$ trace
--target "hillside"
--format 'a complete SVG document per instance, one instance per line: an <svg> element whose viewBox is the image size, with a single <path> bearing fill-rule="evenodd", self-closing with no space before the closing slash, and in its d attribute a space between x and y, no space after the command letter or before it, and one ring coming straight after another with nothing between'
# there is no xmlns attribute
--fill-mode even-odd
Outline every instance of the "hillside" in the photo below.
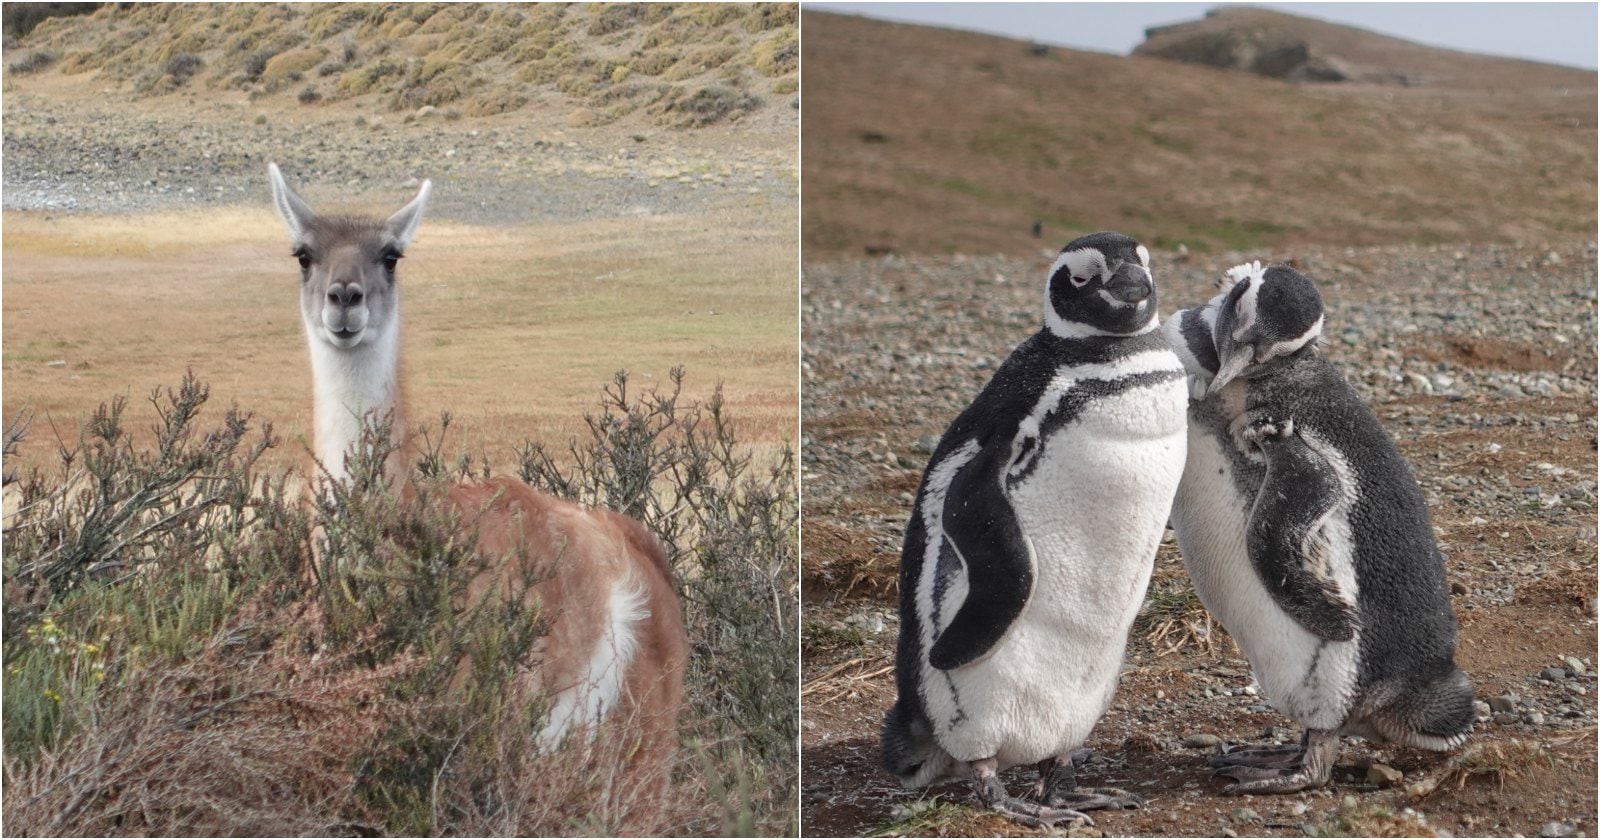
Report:
<svg viewBox="0 0 1600 840"><path fill-rule="evenodd" d="M1567 67L1430 47L1356 28L1259 8L1232 6L1213 9L1203 19L1147 29L1145 42L1134 49L1134 55L1159 57L1292 78L1297 67L1331 71L1339 77L1327 79L1481 91L1511 91L1582 86L1586 75L1591 86L1593 76Z"/></svg>
<svg viewBox="0 0 1600 840"><path fill-rule="evenodd" d="M1451 86L1307 85L1142 56L1122 57L1063 49L1035 50L1022 41L807 11L804 16L803 213L807 255L860 255L863 251L1028 253L1093 229L1121 228L1159 247L1255 249L1299 243L1345 244L1564 240L1592 235L1595 225L1595 74L1409 46L1406 56L1437 55L1463 83ZM1339 54L1366 61L1357 47L1369 34L1321 23L1344 32ZM1427 76L1428 64L1404 64Z"/></svg>
<svg viewBox="0 0 1600 840"><path fill-rule="evenodd" d="M639 111L663 126L692 127L738 119L796 91L797 34L794 4L506 4L348 4L106 4L90 16L52 18L39 24L7 54L9 72L96 73L137 97L237 89L255 98L275 97L311 106L332 101L363 100L397 112L435 106L477 117L525 109L560 109L572 126L603 125Z"/></svg>

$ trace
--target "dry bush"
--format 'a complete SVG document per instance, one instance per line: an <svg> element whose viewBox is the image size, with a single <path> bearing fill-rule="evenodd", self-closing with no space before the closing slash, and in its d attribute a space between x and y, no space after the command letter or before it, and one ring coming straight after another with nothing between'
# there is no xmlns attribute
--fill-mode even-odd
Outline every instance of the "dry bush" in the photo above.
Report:
<svg viewBox="0 0 1600 840"><path fill-rule="evenodd" d="M330 99L372 96L392 111L459 102L472 114L502 113L554 95L595 113L591 123L611 122L665 97L691 110L663 121L685 129L734 118L763 104L752 95L723 96L726 86L741 87L744 75L791 92L797 85L796 7L792 4L598 4L567 7L550 4L461 5L332 3L328 4L107 4L91 17L46 24L29 39L30 58L15 63L16 73L43 67L41 56L56 55L63 72L98 71L148 96L174 93L200 79L209 87L247 90L253 97L298 94L310 78L338 78L335 87L318 91ZM658 77L686 88L643 97L640 88L617 89L640 76Z"/></svg>
<svg viewBox="0 0 1600 840"><path fill-rule="evenodd" d="M6 488L17 507L5 522L4 830L13 834L291 835L296 834L695 834L793 831L796 732L794 639L795 485L791 457L758 474L735 439L719 397L707 405L679 405L678 394L629 395L620 375L569 468L532 443L522 448L523 470L562 494L631 511L662 533L677 568L693 650L681 749L669 780L631 762L638 743L627 720L613 720L549 753L533 748L549 703L526 689L545 625L522 598L539 571L469 602L466 586L496 559L476 553L475 526L439 499L447 483L491 470L444 451L449 418L425 433L410 496L390 493L380 470L392 451L385 428L372 429L350 461L352 480L306 501L290 490L291 475L258 475L256 461L277 439L235 409L207 432L198 430L207 389L190 376L176 389L151 396L158 418L150 446L136 446L124 428L125 404L114 399L88 420L77 444L59 446L60 470L17 476L9 467L28 425L20 415L5 427Z"/></svg>

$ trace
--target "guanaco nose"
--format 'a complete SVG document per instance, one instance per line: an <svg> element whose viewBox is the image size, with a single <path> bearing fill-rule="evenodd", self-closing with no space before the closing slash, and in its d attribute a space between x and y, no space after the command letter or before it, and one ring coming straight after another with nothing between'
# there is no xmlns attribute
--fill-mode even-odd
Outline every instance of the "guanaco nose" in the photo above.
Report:
<svg viewBox="0 0 1600 840"><path fill-rule="evenodd" d="M327 296L330 303L346 308L360 304L363 299L363 293L359 285L348 283L330 285Z"/></svg>

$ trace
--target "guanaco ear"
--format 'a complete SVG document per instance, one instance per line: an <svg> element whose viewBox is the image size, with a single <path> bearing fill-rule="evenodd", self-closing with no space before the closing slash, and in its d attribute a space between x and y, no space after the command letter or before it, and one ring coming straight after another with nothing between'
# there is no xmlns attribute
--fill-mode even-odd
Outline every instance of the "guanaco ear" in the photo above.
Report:
<svg viewBox="0 0 1600 840"><path fill-rule="evenodd" d="M288 185L278 166L274 163L269 163L268 169L273 193L274 204L294 240L298 243L304 239L306 232L317 215Z"/></svg>
<svg viewBox="0 0 1600 840"><path fill-rule="evenodd" d="M413 237L420 222L431 190L431 180L424 180L415 198L409 203L396 212L386 221L385 226L396 241L396 245L402 250L407 247Z"/></svg>

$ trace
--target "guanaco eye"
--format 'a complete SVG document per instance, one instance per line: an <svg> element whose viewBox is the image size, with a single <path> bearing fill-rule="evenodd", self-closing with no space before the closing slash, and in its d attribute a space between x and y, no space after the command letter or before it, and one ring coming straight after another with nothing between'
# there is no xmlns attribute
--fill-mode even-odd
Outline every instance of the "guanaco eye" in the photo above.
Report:
<svg viewBox="0 0 1600 840"><path fill-rule="evenodd" d="M303 248L299 248L294 251L292 255L297 259L300 266L303 271L309 269L311 262L311 258L308 252Z"/></svg>
<svg viewBox="0 0 1600 840"><path fill-rule="evenodd" d="M392 272L395 270L397 263L403 256L399 251L389 250L383 254L381 258L387 271Z"/></svg>

